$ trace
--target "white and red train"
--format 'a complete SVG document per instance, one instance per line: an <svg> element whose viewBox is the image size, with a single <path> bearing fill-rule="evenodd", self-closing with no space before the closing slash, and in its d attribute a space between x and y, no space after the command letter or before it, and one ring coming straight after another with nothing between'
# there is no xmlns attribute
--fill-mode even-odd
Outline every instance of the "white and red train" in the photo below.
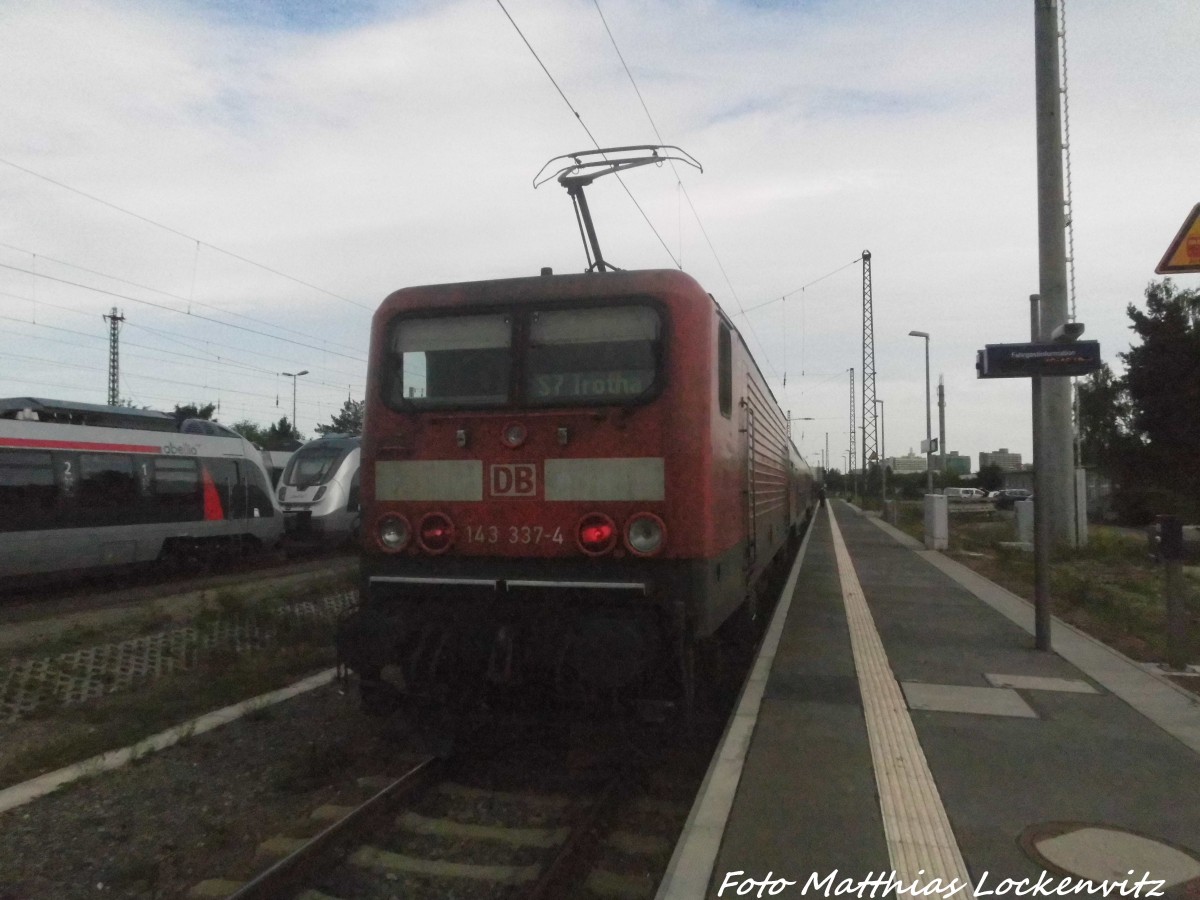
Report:
<svg viewBox="0 0 1200 900"><path fill-rule="evenodd" d="M483 683L540 680L559 689L643 696L665 689L692 696L695 650L735 613L751 607L768 569L799 535L815 504L814 476L789 439L787 420L738 333L712 297L689 276L673 269L554 276L547 271L538 277L408 288L389 295L374 316L369 363L366 424L362 444L362 606L339 630L339 657L360 675L366 698L385 694L471 701Z"/></svg>
<svg viewBox="0 0 1200 900"><path fill-rule="evenodd" d="M260 451L240 435L213 422L188 420L177 426L173 416L154 411L32 398L0 399L0 585L16 584L31 578L103 569L170 558L188 559L222 556L278 544L283 534L283 516L273 496Z"/></svg>

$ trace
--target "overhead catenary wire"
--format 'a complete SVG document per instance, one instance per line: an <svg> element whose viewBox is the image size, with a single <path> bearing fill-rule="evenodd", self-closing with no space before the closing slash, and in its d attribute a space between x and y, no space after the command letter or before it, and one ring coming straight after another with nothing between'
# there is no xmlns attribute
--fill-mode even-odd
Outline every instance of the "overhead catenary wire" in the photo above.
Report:
<svg viewBox="0 0 1200 900"><path fill-rule="evenodd" d="M192 317L228 328L246 332L274 340L324 352L359 362L366 362L364 357L354 356L325 348L238 325L210 317L191 313L151 301L54 276L36 273L21 267L0 263L0 268L35 275L39 278L91 291L105 295Z"/></svg>
<svg viewBox="0 0 1200 900"><path fill-rule="evenodd" d="M598 150L602 147L566 95L501 0L496 0L497 3L556 90L561 98L595 146ZM616 178L670 258L677 267L681 266L664 239L622 178L618 173Z"/></svg>
<svg viewBox="0 0 1200 900"><path fill-rule="evenodd" d="M275 370L265 369L236 361L214 353L210 358L195 356L164 348L148 346L123 339L122 348L135 348L166 355L165 359L137 354L130 355L132 360L143 359L150 363L170 362L185 359L208 363L216 362L220 367L248 371L260 377L273 377L278 374ZM60 359L50 359L8 353L5 358L26 360L62 368L81 369L91 371L105 371L104 365L84 365ZM98 341L107 341L105 337L39 323L32 323L0 315L0 320L50 329ZM190 382L173 381L159 374L153 375L128 371L127 367L122 369L122 382L127 375L166 384L183 384L200 387ZM78 342L43 336L34 337L39 341L84 349L89 349L88 345ZM338 383L311 378L307 383L314 386L340 389L345 382ZM269 396L246 391L237 392L270 400ZM220 390L219 386L211 389Z"/></svg>
<svg viewBox="0 0 1200 900"><path fill-rule="evenodd" d="M758 337L746 314L762 307L784 301L790 296L860 262L861 256L808 283L762 303L748 308L743 306L721 259L673 161L668 161L676 177L678 190L686 201L701 233L739 310L733 317L745 318L745 322L760 350L767 367L778 377L765 346ZM598 0L592 0L606 32L655 135L661 145L666 143L649 109L645 99L621 51ZM786 365L783 379L786 386ZM682 259L682 242L679 253ZM803 348L801 367L803 371Z"/></svg>
<svg viewBox="0 0 1200 900"><path fill-rule="evenodd" d="M317 336L303 332L210 304L195 301L193 297L183 297L168 291L146 285L104 272L79 265L60 259L43 255L41 259L72 269L174 299L187 304L186 310L177 310L192 316L191 305L213 310L235 318L241 319L302 337L317 339ZM0 241L0 247L37 257L31 251ZM356 349L348 345L329 342L347 349ZM195 274L193 270L193 294Z"/></svg>
<svg viewBox="0 0 1200 900"><path fill-rule="evenodd" d="M104 199L1 157L0 163L129 216L197 244L224 255L333 298L373 313L373 308L249 258L200 239Z"/></svg>
<svg viewBox="0 0 1200 900"><path fill-rule="evenodd" d="M192 356L173 349L137 343L124 338L121 347L132 347L171 355L171 358L190 359L207 362L219 358L224 365L272 374L276 373L274 369L266 369L240 360L226 352L222 354L212 353L207 357ZM200 352L207 352L195 345L210 343L199 339L150 327L134 321L127 321L124 326L143 331ZM90 341L108 341L107 336L0 314L0 320L66 333L86 338ZM333 383L312 379L309 383L332 387L342 385L346 377L359 379L362 373L350 373L332 367L314 365L314 369L325 371L341 380ZM40 305L92 319L95 314L94 310L82 310L45 301ZM290 365L294 358L269 354L256 349L253 353L257 359L274 359ZM51 338L34 334L34 340L62 343L73 346L85 346L77 342L56 341ZM31 298L0 290L0 296L26 301Z"/></svg>

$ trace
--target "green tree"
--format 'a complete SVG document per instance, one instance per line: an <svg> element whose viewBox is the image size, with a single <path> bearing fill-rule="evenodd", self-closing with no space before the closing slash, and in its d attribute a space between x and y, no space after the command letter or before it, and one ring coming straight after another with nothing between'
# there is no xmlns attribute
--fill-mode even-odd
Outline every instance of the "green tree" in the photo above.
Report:
<svg viewBox="0 0 1200 900"><path fill-rule="evenodd" d="M1003 471L998 465L988 465L980 468L977 474L976 482L978 487L983 490L988 492L1001 489L1003 486Z"/></svg>
<svg viewBox="0 0 1200 900"><path fill-rule="evenodd" d="M1126 452L1126 469L1132 462L1157 489L1158 501L1174 507L1156 512L1200 513L1200 446L1200 389L1200 289L1179 291L1168 278L1161 282L1151 282L1145 290L1145 312L1130 304L1127 310L1135 334L1141 339L1141 344L1120 355L1127 367L1123 381L1129 404L1131 433L1138 440Z"/></svg>
<svg viewBox="0 0 1200 900"><path fill-rule="evenodd" d="M211 420L216 409L216 405L211 403L201 406L194 403L187 404L176 404L174 408L173 412L177 425L188 419L198 419Z"/></svg>
<svg viewBox="0 0 1200 900"><path fill-rule="evenodd" d="M348 399L343 405L341 411L331 417L331 425L316 425L316 432L321 435L332 434L361 435L363 428L363 419L365 407L365 401L356 401Z"/></svg>
<svg viewBox="0 0 1200 900"><path fill-rule="evenodd" d="M255 423L249 420L242 420L230 426L233 430L237 432L260 448L263 448L267 437L267 430Z"/></svg>
<svg viewBox="0 0 1200 900"><path fill-rule="evenodd" d="M1084 465L1094 466L1111 477L1117 477L1125 467L1124 463L1137 451L1140 442L1133 433L1131 404L1124 379L1116 377L1108 365L1104 364L1101 368L1079 382L1077 388L1081 457Z"/></svg>
<svg viewBox="0 0 1200 900"><path fill-rule="evenodd" d="M263 434L263 439L260 447L265 450L292 450L297 449L303 441L301 434L285 415L277 423L273 423Z"/></svg>

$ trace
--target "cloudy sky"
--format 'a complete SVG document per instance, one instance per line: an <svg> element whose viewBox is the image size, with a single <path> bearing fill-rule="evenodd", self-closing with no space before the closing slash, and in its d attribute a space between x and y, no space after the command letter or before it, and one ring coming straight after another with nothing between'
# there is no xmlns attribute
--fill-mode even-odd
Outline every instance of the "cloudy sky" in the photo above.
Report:
<svg viewBox="0 0 1200 900"><path fill-rule="evenodd" d="M862 250L871 250L877 383L889 456L917 449L924 434L924 343L907 332L930 331L933 378L946 377L948 448L971 454L1006 447L1031 456L1027 381L976 381L973 354L985 344L1028 339L1028 298L1038 281L1032 0L894 2L727 0L487 0L377 3L369 1L34 2L0 6L0 395L106 400L108 310L123 312L120 395L144 406L220 401L220 420L268 423L291 413L293 380L277 373L310 371L297 380L297 422L306 433L363 392L370 315L383 297L400 286L582 270L586 264L567 195L554 182L534 190L532 177L551 156L594 147L581 121L602 146L663 142L683 147L705 170L644 167L624 177L647 220L613 178L597 183L588 194L606 257L622 268L683 267L711 291L740 326L782 405L798 417L793 436L810 459L828 442L833 465L848 449L850 375L862 373ZM1199 197L1194 52L1200 8L1193 0L1072 0L1066 10L1077 314L1112 365L1130 342L1125 306L1139 300L1169 242ZM580 118L573 113L507 17L511 16Z"/></svg>

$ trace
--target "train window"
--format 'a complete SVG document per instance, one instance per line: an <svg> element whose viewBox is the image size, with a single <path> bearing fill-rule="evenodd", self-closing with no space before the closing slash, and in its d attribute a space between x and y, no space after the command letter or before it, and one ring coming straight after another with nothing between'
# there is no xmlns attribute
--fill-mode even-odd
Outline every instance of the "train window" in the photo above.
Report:
<svg viewBox="0 0 1200 900"><path fill-rule="evenodd" d="M719 325L718 348L718 392L719 408L722 415L728 418L732 415L732 337L730 327L723 322Z"/></svg>
<svg viewBox="0 0 1200 900"><path fill-rule="evenodd" d="M525 391L528 402L535 404L630 401L643 396L656 385L661 325L657 312L649 306L629 306L543 311L534 314L530 322Z"/></svg>
<svg viewBox="0 0 1200 900"><path fill-rule="evenodd" d="M156 512L156 519L160 521L186 521L200 518L200 482L197 462L192 459L168 457L158 457L153 460L153 502Z"/></svg>
<svg viewBox="0 0 1200 900"><path fill-rule="evenodd" d="M14 531L48 524L53 515L58 494L51 455L48 451L0 450L0 531Z"/></svg>
<svg viewBox="0 0 1200 900"><path fill-rule="evenodd" d="M318 443L309 445L294 453L282 477L283 484L301 489L328 483L335 473L342 460L350 451L345 446L325 445Z"/></svg>
<svg viewBox="0 0 1200 900"><path fill-rule="evenodd" d="M246 505L244 515L249 518L274 516L274 507L270 488L263 472L258 466L246 461L238 461L237 467L246 491Z"/></svg>
<svg viewBox="0 0 1200 900"><path fill-rule="evenodd" d="M403 400L419 406L494 406L508 403L512 365L512 349L511 318L504 314L481 315L428 318L402 318L395 324L391 346L394 371L390 401L396 403Z"/></svg>
<svg viewBox="0 0 1200 900"><path fill-rule="evenodd" d="M356 469L352 479L348 494L347 510L351 512L357 512L360 507L360 497L361 493L360 476L360 469Z"/></svg>
<svg viewBox="0 0 1200 900"><path fill-rule="evenodd" d="M87 509L112 511L114 520L130 521L136 518L138 493L133 459L129 456L114 454L92 454L84 453L79 456L78 502L81 508Z"/></svg>

